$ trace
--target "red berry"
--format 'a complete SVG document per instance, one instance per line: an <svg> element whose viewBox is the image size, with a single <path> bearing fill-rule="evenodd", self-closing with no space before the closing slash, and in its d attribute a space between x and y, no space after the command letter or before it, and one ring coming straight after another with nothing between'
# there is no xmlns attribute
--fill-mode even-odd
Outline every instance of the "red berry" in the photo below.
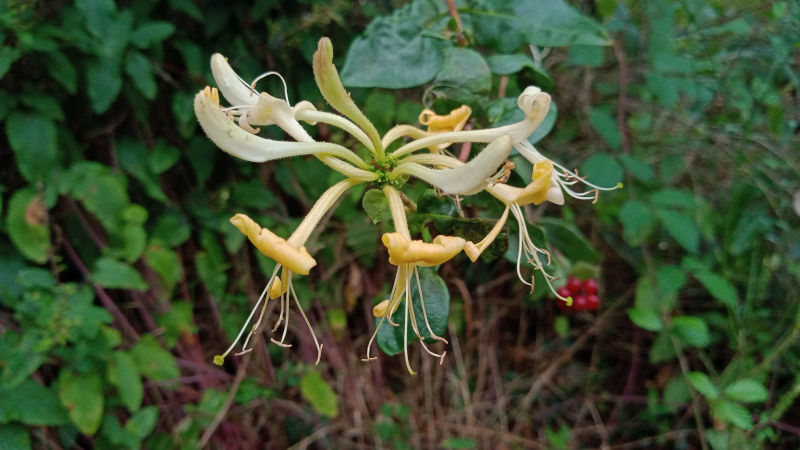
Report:
<svg viewBox="0 0 800 450"><path fill-rule="evenodd" d="M559 296L564 297L569 297L573 294L572 293L566 286L562 286L556 290L556 292Z"/></svg>
<svg viewBox="0 0 800 450"><path fill-rule="evenodd" d="M589 310L594 310L598 309L600 300L598 296L593 294L586 296L586 309Z"/></svg>
<svg viewBox="0 0 800 450"><path fill-rule="evenodd" d="M582 284L580 280L576 277L568 277L566 286L573 295L578 294L580 293L582 288Z"/></svg>
<svg viewBox="0 0 800 450"><path fill-rule="evenodd" d="M578 295L573 297L573 302L572 309L578 311L584 310L587 309L588 305L588 300L586 296L582 295Z"/></svg>
<svg viewBox="0 0 800 450"><path fill-rule="evenodd" d="M584 281L583 282L582 286L586 295L593 295L597 294L598 290L598 284L596 280L594 279L588 279Z"/></svg>

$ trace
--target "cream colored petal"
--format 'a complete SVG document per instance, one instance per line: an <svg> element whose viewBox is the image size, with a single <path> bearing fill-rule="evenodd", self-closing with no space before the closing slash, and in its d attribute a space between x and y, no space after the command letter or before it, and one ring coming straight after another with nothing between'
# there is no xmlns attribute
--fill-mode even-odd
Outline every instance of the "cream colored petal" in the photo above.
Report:
<svg viewBox="0 0 800 450"><path fill-rule="evenodd" d="M316 266L316 262L310 255L304 247L298 248L293 247L287 243L285 239L281 238L265 228L260 227L257 223L247 216L243 214L237 214L230 219L230 222L246 235L253 245L261 252L292 272L303 275L307 275L312 267ZM275 292L270 290L270 295ZM277 289L283 289L281 286Z"/></svg>
<svg viewBox="0 0 800 450"><path fill-rule="evenodd" d="M464 248L465 241L462 237L440 235L433 239L433 243L426 243L420 240L411 240L396 232L394 233L385 233L382 238L382 242L387 248L390 256L389 261L393 265L410 264L415 264L421 266L433 266L441 264L452 258Z"/></svg>
<svg viewBox="0 0 800 450"><path fill-rule="evenodd" d="M239 77L231 67L224 56L216 52L211 58L211 67L213 76L219 89L222 93L225 99L232 105L255 105L258 101L258 94Z"/></svg>
<svg viewBox="0 0 800 450"><path fill-rule="evenodd" d="M404 175L410 175L421 179L449 194L461 194L470 195L478 192L486 187L488 178L496 172L498 167L503 163L510 153L512 142L508 136L501 136L492 142L482 151L469 162L459 167L444 169L433 169L414 163L401 163L390 173L390 179L395 179Z"/></svg>

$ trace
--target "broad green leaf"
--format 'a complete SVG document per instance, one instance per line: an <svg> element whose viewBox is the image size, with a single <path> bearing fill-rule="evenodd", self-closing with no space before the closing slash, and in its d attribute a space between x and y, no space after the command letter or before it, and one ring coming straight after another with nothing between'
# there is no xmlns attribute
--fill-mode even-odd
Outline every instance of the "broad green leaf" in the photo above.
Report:
<svg viewBox="0 0 800 450"><path fill-rule="evenodd" d="M715 273L706 271L707 272L698 272L694 273L694 277L698 279L709 292L714 297L730 308L736 308L738 301L737 291L731 283L722 277Z"/></svg>
<svg viewBox="0 0 800 450"><path fill-rule="evenodd" d="M614 113L610 108L603 106L592 108L589 112L589 120L592 126L608 145L615 150L620 150L622 139Z"/></svg>
<svg viewBox="0 0 800 450"><path fill-rule="evenodd" d="M145 259L147 263L158 275L164 290L171 293L177 283L182 275L182 266L177 253L173 250L156 245L150 245L145 252Z"/></svg>
<svg viewBox="0 0 800 450"><path fill-rule="evenodd" d="M143 395L143 384L134 360L127 352L119 350L114 352L108 366L108 379L110 383L116 386L123 404L129 411L134 412L138 410L141 406Z"/></svg>
<svg viewBox="0 0 800 450"><path fill-rule="evenodd" d="M760 382L756 380L747 378L749 379L741 379L733 382L724 389L724 395L729 399L742 402L761 402L766 401L769 396L769 392L765 386Z"/></svg>
<svg viewBox="0 0 800 450"><path fill-rule="evenodd" d="M385 133L389 128L393 126L395 122L396 104L395 97L390 93L378 90L373 90L366 98L363 108L363 112L373 123L377 130L381 133Z"/></svg>
<svg viewBox="0 0 800 450"><path fill-rule="evenodd" d="M75 164L70 168L65 181L68 190L73 198L82 202L84 207L98 219L106 230L110 232L123 225L122 216L129 203L127 188L127 178L120 174L113 174L108 166L95 162L87 161Z"/></svg>
<svg viewBox="0 0 800 450"><path fill-rule="evenodd" d="M392 217L387 198L381 189L371 189L365 193L362 199L362 207L370 218L374 225L382 221L390 221Z"/></svg>
<svg viewBox="0 0 800 450"><path fill-rule="evenodd" d="M155 427L159 413L158 406L147 406L138 411L129 419L125 425L124 429L141 440L151 434Z"/></svg>
<svg viewBox="0 0 800 450"><path fill-rule="evenodd" d="M623 236L628 243L635 246L641 244L646 240L656 223L656 219L648 205L646 203L635 200L627 200L619 210L618 216L623 226Z"/></svg>
<svg viewBox="0 0 800 450"><path fill-rule="evenodd" d="M61 403L68 412L69 418L82 433L93 436L101 424L104 402L102 378L95 372L79 374L66 369L60 372L59 379L59 396Z"/></svg>
<svg viewBox="0 0 800 450"><path fill-rule="evenodd" d="M425 302L425 310L432 332L438 336L443 336L446 330L447 320L449 316L450 302L449 292L443 279L437 275L433 268L418 268L420 285ZM382 351L391 356L403 352L405 316L405 298L392 316L392 320L400 326L394 327L382 318L375 318L376 326L380 325L376 340ZM427 343L436 342L431 337L424 319L416 277L410 281L411 300L414 308L414 313L418 330ZM409 346L416 345L418 340L410 323L408 329L407 341Z"/></svg>
<svg viewBox="0 0 800 450"><path fill-rule="evenodd" d="M491 86L491 73L488 65L482 56L474 50L456 47L445 49L445 61L433 82L431 89L439 96L447 98L459 103L468 103L473 104L477 102L480 95L487 94Z"/></svg>
<svg viewBox="0 0 800 450"><path fill-rule="evenodd" d="M163 337L167 345L171 347L176 345L182 335L194 333L197 327L193 323L192 304L185 301L172 302L169 310L157 317L156 321L160 328L164 329Z"/></svg>
<svg viewBox="0 0 800 450"><path fill-rule="evenodd" d="M18 421L24 424L35 426L47 426L62 425L69 422L66 411L62 407L54 390L42 385L31 379L27 379L18 385L4 390L0 390L0 424L5 424L14 421Z"/></svg>
<svg viewBox="0 0 800 450"><path fill-rule="evenodd" d="M671 207L683 208L691 210L695 207L695 198L693 194L685 190L681 190L672 188L665 188L653 193L650 197L650 203L655 206L664 208Z"/></svg>
<svg viewBox="0 0 800 450"><path fill-rule="evenodd" d="M57 161L57 130L54 122L39 114L13 112L7 120L5 129L9 143L14 153L17 163L17 167L21 175L31 183L39 182L49 177L50 173Z"/></svg>
<svg viewBox="0 0 800 450"><path fill-rule="evenodd" d="M125 72L132 80L134 85L137 89L146 99L151 100L155 98L157 91L157 86L152 65L149 59L145 57L142 53L131 50L126 53L125 62Z"/></svg>
<svg viewBox="0 0 800 450"><path fill-rule="evenodd" d="M26 187L15 192L10 199L6 221L6 225L9 236L14 244L26 258L40 264L47 262L50 248L50 231L45 223L47 216L47 210L40 194L32 187Z"/></svg>
<svg viewBox="0 0 800 450"><path fill-rule="evenodd" d="M689 253L697 253L699 244L700 235L696 224L692 218L682 213L670 210L661 209L656 211L657 216L668 233L671 236Z"/></svg>
<svg viewBox="0 0 800 450"><path fill-rule="evenodd" d="M673 334L686 344L695 347L705 347L709 345L710 341L710 334L706 322L699 317L691 316L676 316L671 319L670 328Z"/></svg>
<svg viewBox="0 0 800 450"><path fill-rule="evenodd" d="M574 262L583 261L595 264L599 262L599 256L597 251L591 243L578 228L562 219L543 217L538 220L537 224L545 229L549 243L552 247L557 249Z"/></svg>
<svg viewBox="0 0 800 450"><path fill-rule="evenodd" d="M103 257L96 260L92 274L92 279L100 285L107 288L122 289L147 290L148 286L137 271L131 266L127 264L109 257Z"/></svg>
<svg viewBox="0 0 800 450"><path fill-rule="evenodd" d="M175 210L168 210L157 218L155 226L150 235L151 241L166 245L170 247L176 247L184 243L190 237L191 231L186 218Z"/></svg>
<svg viewBox="0 0 800 450"><path fill-rule="evenodd" d="M86 71L87 89L91 104L92 110L97 114L101 114L107 111L120 92L122 87L122 77L120 71L120 65L118 60L107 57L101 57L88 63Z"/></svg>
<svg viewBox="0 0 800 450"><path fill-rule="evenodd" d="M471 19L475 32L475 39L479 45L493 47L504 53L510 53L527 44L532 44L546 47L576 45L609 45L610 41L603 28L594 21L580 14L562 0L519 0L511 2L503 0L486 0L478 7L462 11L462 15Z"/></svg>
<svg viewBox="0 0 800 450"><path fill-rule="evenodd" d="M632 322L641 328L651 331L661 331L663 328L663 322L658 313L654 310L646 308L629 308L627 311L629 317Z"/></svg>
<svg viewBox="0 0 800 450"><path fill-rule="evenodd" d="M534 82L545 91L551 91L553 87L553 80L544 68L537 66L533 60L524 54L517 53L513 54L506 54L490 55L485 58L488 65L492 73L499 75L510 75L518 72L526 68L529 69Z"/></svg>
<svg viewBox="0 0 800 450"><path fill-rule="evenodd" d="M143 49L149 48L155 44L160 43L174 33L175 27L172 23L161 21L150 21L140 25L135 29L131 35L131 43L137 47Z"/></svg>
<svg viewBox="0 0 800 450"><path fill-rule="evenodd" d="M576 45L568 48L568 64L593 68L599 67L603 64L605 57L605 51L604 47Z"/></svg>
<svg viewBox="0 0 800 450"><path fill-rule="evenodd" d="M628 172L640 181L646 183L651 181L655 176L653 169L651 166L637 159L630 155L624 154L619 156L619 160Z"/></svg>
<svg viewBox="0 0 800 450"><path fill-rule="evenodd" d="M659 292L669 295L676 295L685 286L687 278L686 274L681 267L673 265L662 265L657 269L656 276L657 285Z"/></svg>
<svg viewBox="0 0 800 450"><path fill-rule="evenodd" d="M15 424L7 424L0 427L0 450L28 450L32 448L29 432L25 427Z"/></svg>
<svg viewBox="0 0 800 450"><path fill-rule="evenodd" d="M120 164L125 170L133 175L142 185L149 196L156 200L163 202L167 202L168 200L161 187L159 178L151 168L150 161L151 150L141 143L132 139L125 138L118 141L116 146L117 154Z"/></svg>
<svg viewBox="0 0 800 450"><path fill-rule="evenodd" d="M353 41L349 49L341 74L343 84L352 87L379 87L395 89L406 88L420 85L433 79L444 64L444 50L451 45L448 41L443 40L433 34L443 25L443 21L432 21L447 8L443 3L430 0L415 0L389 15L376 18L368 27L364 34Z"/></svg>
<svg viewBox="0 0 800 450"><path fill-rule="evenodd" d="M624 174L622 168L616 160L608 154L602 153L595 153L581 165L581 175L587 176L588 181L596 185L603 187L612 187L616 186L622 181Z"/></svg>
<svg viewBox="0 0 800 450"><path fill-rule="evenodd" d="M5 46L0 46L0 78L2 78L8 71L16 60L19 59L22 54L22 52L17 48L7 46L3 45Z"/></svg>
<svg viewBox="0 0 800 450"><path fill-rule="evenodd" d="M751 415L747 408L737 403L725 400L721 400L712 407L712 415L720 420L731 424L743 430L752 430L753 426Z"/></svg>
<svg viewBox="0 0 800 450"><path fill-rule="evenodd" d="M164 350L152 335L144 335L130 351L130 354L134 360L140 373L154 381L162 381L177 378L180 374L174 358L168 351Z"/></svg>
<svg viewBox="0 0 800 450"><path fill-rule="evenodd" d="M32 115L40 115L46 119L53 121L63 121L65 118L65 114L57 98L51 94L32 89L26 88L20 95L20 102L35 111ZM54 129L48 138L55 144L56 134Z"/></svg>
<svg viewBox="0 0 800 450"><path fill-rule="evenodd" d="M338 414L338 399L335 393L328 383L323 378L319 371L310 371L303 376L300 385L301 395L310 402L315 411L324 416L331 418L335 418Z"/></svg>
<svg viewBox="0 0 800 450"><path fill-rule="evenodd" d="M719 392L710 379L706 374L702 372L694 371L687 373L687 377L694 388L704 396L709 399L714 400L719 397Z"/></svg>
<svg viewBox="0 0 800 450"><path fill-rule="evenodd" d="M170 169L180 158L181 154L179 149L163 140L159 138L156 142L152 152L149 157L149 166L153 173L160 174Z"/></svg>

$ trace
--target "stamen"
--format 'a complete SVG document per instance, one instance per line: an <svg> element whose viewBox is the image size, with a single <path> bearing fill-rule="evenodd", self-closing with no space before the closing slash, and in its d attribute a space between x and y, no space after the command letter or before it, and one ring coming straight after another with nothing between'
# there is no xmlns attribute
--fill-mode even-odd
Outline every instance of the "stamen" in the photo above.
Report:
<svg viewBox="0 0 800 450"><path fill-rule="evenodd" d="M443 342L446 344L449 344L447 340L437 335L433 332L428 320L425 307L425 303L423 297L419 275L417 266L414 269L415 277L417 282L418 292L420 300L424 320L427 328L432 339Z"/></svg>
<svg viewBox="0 0 800 450"><path fill-rule="evenodd" d="M224 359L232 350L238 342L242 336L247 326L251 320L261 302L265 298L267 291L266 286L251 312L237 336L234 340L230 347L221 355L215 355L214 360L215 365L222 365Z"/></svg>
<svg viewBox="0 0 800 450"><path fill-rule="evenodd" d="M293 285L289 284L289 289L294 300L311 334L317 349L318 353L315 365L319 363L321 357L322 345L318 341L315 335L315 333L307 317L302 308L294 290Z"/></svg>
<svg viewBox="0 0 800 450"><path fill-rule="evenodd" d="M408 356L408 338L407 331L409 320L409 306L410 302L408 285L408 281L406 281L406 289L405 296L406 294L405 311L404 336L404 355L406 367L410 374L414 375L416 374L411 367Z"/></svg>
<svg viewBox="0 0 800 450"><path fill-rule="evenodd" d="M284 87L284 94L285 100L287 104L291 105L291 102L289 101L287 84L285 80L280 73L274 71L270 71L262 74L255 78L253 82L249 85L251 88L251 95L256 92L255 89L256 83L262 79L268 76L273 75L277 76L281 81Z"/></svg>

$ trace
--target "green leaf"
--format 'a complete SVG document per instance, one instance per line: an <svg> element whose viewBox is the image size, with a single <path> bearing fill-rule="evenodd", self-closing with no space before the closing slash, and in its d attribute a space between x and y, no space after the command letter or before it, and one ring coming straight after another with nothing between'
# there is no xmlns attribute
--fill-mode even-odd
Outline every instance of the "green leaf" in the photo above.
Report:
<svg viewBox="0 0 800 450"><path fill-rule="evenodd" d="M474 439L466 438L449 438L442 441L440 445L442 448L449 449L470 449L477 448L477 444Z"/></svg>
<svg viewBox="0 0 800 450"><path fill-rule="evenodd" d="M176 211L172 210L164 213L157 218L155 226L150 235L152 241L166 245L170 247L176 247L184 243L190 237L191 231L186 218Z"/></svg>
<svg viewBox="0 0 800 450"><path fill-rule="evenodd" d="M150 245L145 252L145 259L148 266L155 270L158 275L164 290L171 293L177 282L182 277L182 266L178 254L174 251L168 248L164 248L157 245Z"/></svg>
<svg viewBox="0 0 800 450"><path fill-rule="evenodd" d="M549 243L552 247L557 249L573 261L583 261L594 264L599 263L599 255L594 247L578 228L562 219L544 217L539 219L537 224L545 229Z"/></svg>
<svg viewBox="0 0 800 450"><path fill-rule="evenodd" d="M47 59L45 63L48 73L52 79L59 83L68 93L73 94L77 91L77 71L73 62L63 53L59 51L53 51L46 54Z"/></svg>
<svg viewBox="0 0 800 450"><path fill-rule="evenodd" d="M33 114L14 112L7 119L5 128L8 139L15 156L20 174L27 180L32 183L48 178L57 160L57 130L54 122L39 114Z"/></svg>
<svg viewBox="0 0 800 450"><path fill-rule="evenodd" d="M687 373L687 377L692 386L705 397L709 399L714 400L719 397L719 392L710 379L705 373L694 371Z"/></svg>
<svg viewBox="0 0 800 450"><path fill-rule="evenodd" d="M160 174L170 169L179 159L181 155L180 150L174 146L171 145L162 139L156 140L156 142L152 152L149 158L149 165L153 173Z"/></svg>
<svg viewBox="0 0 800 450"><path fill-rule="evenodd" d="M66 412L62 407L55 392L50 388L41 385L31 379L26 379L21 383L5 390L0 390L0 424L6 424L13 421L18 421L28 425L39 426L48 426L61 425L69 422ZM1 430L5 426L0 426Z"/></svg>
<svg viewBox="0 0 800 450"><path fill-rule="evenodd" d="M106 112L117 97L122 87L122 79L118 60L106 57L101 57L88 63L86 75L87 83L87 89L93 111L98 114Z"/></svg>
<svg viewBox="0 0 800 450"><path fill-rule="evenodd" d="M622 181L624 174L622 168L616 160L608 154L602 153L596 153L583 163L581 167L582 175L587 176L588 180L594 184L603 187L612 187L616 186Z"/></svg>
<svg viewBox="0 0 800 450"><path fill-rule="evenodd" d="M152 65L149 59L145 57L142 53L132 50L126 52L125 65L125 72L132 80L134 85L137 89L146 99L151 100L155 98L157 91L157 85L155 79Z"/></svg>
<svg viewBox="0 0 800 450"><path fill-rule="evenodd" d="M616 119L613 112L610 107L601 106L593 108L589 111L589 120L592 126L608 145L615 150L620 150L622 140Z"/></svg>
<svg viewBox="0 0 800 450"><path fill-rule="evenodd" d="M155 381L162 381L177 378L180 374L179 370L173 357L170 353L162 348L152 335L144 335L130 351L130 354L134 360L140 373Z"/></svg>
<svg viewBox="0 0 800 450"><path fill-rule="evenodd" d="M31 442L28 430L24 427L16 424L7 424L0 427L0 450L27 450L31 449Z"/></svg>
<svg viewBox="0 0 800 450"><path fill-rule="evenodd" d="M138 411L129 419L125 425L124 429L141 440L151 434L156 425L159 413L157 406L147 406Z"/></svg>
<svg viewBox="0 0 800 450"><path fill-rule="evenodd" d="M472 20L477 44L484 46L491 46L504 53L510 53L525 45L530 44L549 47L575 45L610 45L610 40L600 25L577 12L563 0L519 0L511 2L503 0L488 0L480 3L480 8L464 10L461 15Z"/></svg>
<svg viewBox="0 0 800 450"><path fill-rule="evenodd" d="M605 58L605 50L603 47L593 46L571 46L568 50L568 64L594 68L600 67L603 63Z"/></svg>
<svg viewBox="0 0 800 450"><path fill-rule="evenodd" d="M310 371L303 376L300 385L301 395L310 402L315 411L324 416L331 418L335 418L338 414L338 399L335 393L328 383L323 378L319 371Z"/></svg>
<svg viewBox="0 0 800 450"><path fill-rule="evenodd" d="M382 221L390 221L392 217L388 201L384 193L379 189L371 189L365 193L362 199L362 206L363 208L374 224L376 224Z"/></svg>
<svg viewBox="0 0 800 450"><path fill-rule="evenodd" d="M725 400L722 400L715 404L712 409L712 413L717 419L731 424L743 430L752 430L753 424L750 412L743 406L737 403Z"/></svg>
<svg viewBox="0 0 800 450"><path fill-rule="evenodd" d="M644 308L629 308L627 311L629 317L632 322L641 328L654 332L663 330L663 322L660 316L655 310Z"/></svg>
<svg viewBox="0 0 800 450"><path fill-rule="evenodd" d="M148 286L142 278L138 271L129 265L120 261L107 257L101 257L95 263L95 267L92 273L92 279L101 286L108 288L142 290L147 290Z"/></svg>
<svg viewBox="0 0 800 450"><path fill-rule="evenodd" d="M141 49L145 49L163 41L175 32L175 27L172 23L161 21L151 21L142 24L135 29L131 35L131 43Z"/></svg>
<svg viewBox="0 0 800 450"><path fill-rule="evenodd" d="M649 182L653 179L655 175L652 167L646 163L642 162L630 155L624 154L619 156L620 161L626 170L638 180L645 183Z"/></svg>
<svg viewBox="0 0 800 450"><path fill-rule="evenodd" d="M59 377L59 396L61 403L67 411L70 419L83 434L93 435L101 424L104 402L102 379L98 373L94 372L82 374L78 374L69 370L61 370Z"/></svg>
<svg viewBox="0 0 800 450"><path fill-rule="evenodd" d="M712 272L697 272L693 274L711 294L714 297L730 308L736 308L738 301L738 297L737 292L733 285L725 279L717 274Z"/></svg>
<svg viewBox="0 0 800 450"><path fill-rule="evenodd" d="M389 15L376 18L368 27L363 36L357 37L350 46L341 74L343 84L352 87L379 87L395 89L406 88L420 85L433 79L444 64L444 50L452 44L433 35L442 25L439 21L434 23L435 28L429 30L429 22L445 10L445 6L439 2L423 0L415 0Z"/></svg>
<svg viewBox="0 0 800 450"><path fill-rule="evenodd" d="M529 56L518 53L514 54L500 54L487 56L485 59L492 73L499 75L510 75L518 72L526 68L530 69L534 82L540 86L545 91L551 91L553 87L553 81L544 68L537 66Z"/></svg>
<svg viewBox="0 0 800 450"><path fill-rule="evenodd" d="M110 383L116 386L123 404L129 411L134 412L138 410L141 406L143 395L143 384L134 360L127 352L121 351L114 351L108 367L108 379Z"/></svg>
<svg viewBox="0 0 800 450"><path fill-rule="evenodd" d="M437 275L433 268L423 268L418 268L420 285L425 302L425 310L432 332L438 336L443 336L446 330L447 320L449 316L450 299L448 290L443 279ZM382 351L391 356L403 352L404 339L405 307L405 298L392 316L392 320L400 326L394 327L382 318L375 318L376 327L380 324L376 340ZM423 316L422 305L419 298L419 290L416 277L412 277L410 284L411 297L418 330L427 343L435 342L429 332ZM408 345L414 344L418 340L410 323L408 329Z"/></svg>
<svg viewBox="0 0 800 450"><path fill-rule="evenodd" d="M651 194L650 199L650 203L655 206L663 208L673 207L689 209L690 210L695 207L695 196L690 192L672 188L665 188Z"/></svg>
<svg viewBox="0 0 800 450"><path fill-rule="evenodd" d="M747 378L735 381L726 387L724 391L724 395L731 400L750 403L751 402L765 402L769 396L769 392L765 386L760 382L756 380Z"/></svg>
<svg viewBox="0 0 800 450"><path fill-rule="evenodd" d="M672 237L687 251L691 253L697 253L699 244L699 231L694 220L685 214L670 210L661 209L656 211L657 216L668 233Z"/></svg>
<svg viewBox="0 0 800 450"><path fill-rule="evenodd" d="M18 48L11 47L7 46L0 46L0 79L8 72L14 62L21 57L22 53Z"/></svg>
<svg viewBox="0 0 800 450"><path fill-rule="evenodd" d="M168 202L168 199L162 189L159 178L151 169L150 160L149 162L151 151L146 146L139 142L129 138L123 138L118 141L116 146L117 154L120 164L125 170L133 175L142 185L149 196L154 199L163 202Z"/></svg>
<svg viewBox="0 0 800 450"><path fill-rule="evenodd" d="M41 264L47 262L49 256L50 242L50 232L48 227L44 224L47 216L47 210L40 194L32 187L26 187L15 192L10 199L6 221L6 225L10 239L24 256L32 261Z"/></svg>
<svg viewBox="0 0 800 450"><path fill-rule="evenodd" d="M673 334L686 344L695 347L707 347L710 343L710 334L706 322L699 317L691 316L676 316L671 319L670 328Z"/></svg>
<svg viewBox="0 0 800 450"><path fill-rule="evenodd" d="M73 198L82 202L85 208L99 220L107 231L112 231L121 226L123 213L129 203L127 188L127 180L122 174L112 174L110 168L100 163L87 161L74 164L70 169L66 177L65 183Z"/></svg>
<svg viewBox="0 0 800 450"><path fill-rule="evenodd" d="M169 310L157 317L156 321L160 328L164 328L164 340L168 346L175 346L178 342L181 336L195 332L197 327L194 325L192 311L192 304L185 301L180 301L176 302L172 302Z"/></svg>
<svg viewBox="0 0 800 450"><path fill-rule="evenodd" d="M482 56L476 51L464 48L455 47L445 50L445 62L434 80L431 88L438 96L447 98L460 103L476 103L479 95L486 94L491 87L491 73L488 65Z"/></svg>
<svg viewBox="0 0 800 450"><path fill-rule="evenodd" d="M641 244L646 240L656 223L656 219L651 210L647 204L636 200L627 200L618 211L618 217L622 223L623 227L623 236L628 243L635 246Z"/></svg>

